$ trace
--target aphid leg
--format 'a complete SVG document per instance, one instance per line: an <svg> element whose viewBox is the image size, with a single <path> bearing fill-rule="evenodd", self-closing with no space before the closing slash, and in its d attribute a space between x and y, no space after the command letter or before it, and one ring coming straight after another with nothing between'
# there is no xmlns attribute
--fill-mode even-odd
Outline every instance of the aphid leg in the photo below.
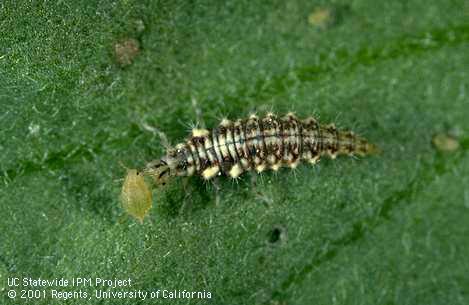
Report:
<svg viewBox="0 0 469 305"><path fill-rule="evenodd" d="M258 178L259 174L255 173L253 173L249 176L251 176L251 182L254 192L256 199L258 200L267 207L271 205L273 202L272 198L263 192L258 186Z"/></svg>
<svg viewBox="0 0 469 305"><path fill-rule="evenodd" d="M126 170L130 170L130 168L129 168L120 160L119 159L118 163L122 168Z"/></svg>

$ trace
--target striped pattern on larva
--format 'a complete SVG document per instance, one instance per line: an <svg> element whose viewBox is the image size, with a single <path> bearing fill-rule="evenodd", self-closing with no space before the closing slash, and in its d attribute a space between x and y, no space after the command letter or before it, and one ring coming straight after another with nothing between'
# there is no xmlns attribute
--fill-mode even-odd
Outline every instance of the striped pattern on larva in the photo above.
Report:
<svg viewBox="0 0 469 305"><path fill-rule="evenodd" d="M321 125L312 117L301 120L291 113L279 118L270 112L262 118L252 114L249 118L232 121L225 119L215 128L211 130L203 129L194 129L191 136L183 143L178 144L175 148L169 149L163 158L150 162L143 171L153 178L157 184L163 183L170 176L189 176L197 174L208 180L220 174L224 174L233 178L239 177L242 173L253 170L261 172L267 169L277 170L284 165L295 169L302 160L314 164L324 155L334 158L339 154L353 155L351 154L363 155L377 152L377 147L350 131L339 131L333 124Z"/></svg>

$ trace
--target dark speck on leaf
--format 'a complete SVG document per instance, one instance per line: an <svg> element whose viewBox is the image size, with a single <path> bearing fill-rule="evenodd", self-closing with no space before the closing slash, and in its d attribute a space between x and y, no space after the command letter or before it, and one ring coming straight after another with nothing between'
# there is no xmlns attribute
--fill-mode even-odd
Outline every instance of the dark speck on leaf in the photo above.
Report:
<svg viewBox="0 0 469 305"><path fill-rule="evenodd" d="M271 230L269 231L268 236L268 243L273 244L287 240L286 239L286 229L280 226L276 226Z"/></svg>

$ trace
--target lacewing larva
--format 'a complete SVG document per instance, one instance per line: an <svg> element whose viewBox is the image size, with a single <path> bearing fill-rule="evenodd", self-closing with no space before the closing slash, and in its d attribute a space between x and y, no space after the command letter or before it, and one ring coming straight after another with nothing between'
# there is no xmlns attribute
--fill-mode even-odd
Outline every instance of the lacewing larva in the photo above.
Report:
<svg viewBox="0 0 469 305"><path fill-rule="evenodd" d="M321 125L312 117L300 120L292 112L282 117L278 117L272 113L268 113L265 117L260 118L256 115L252 115L245 119L231 121L226 119L222 120L218 127L211 130L203 129L193 129L192 133L186 141L175 146L167 151L166 155L147 164L140 174L135 170L129 170L122 189L124 209L129 213L141 221L151 206L151 192L145 183L143 176L151 177L156 187L165 184L170 177L200 175L205 181L222 174L236 179L245 172L252 171L259 173L268 169L276 171L285 166L296 168L302 160L312 164L316 164L323 155L328 156L333 159L338 155L364 155L376 153L380 150L374 145L350 131L340 131L333 124Z"/></svg>
<svg viewBox="0 0 469 305"><path fill-rule="evenodd" d="M127 169L127 174L124 181L121 193L121 200L123 209L129 214L134 217L142 223L144 218L148 213L152 205L152 193L145 181L143 173L140 172L135 169Z"/></svg>

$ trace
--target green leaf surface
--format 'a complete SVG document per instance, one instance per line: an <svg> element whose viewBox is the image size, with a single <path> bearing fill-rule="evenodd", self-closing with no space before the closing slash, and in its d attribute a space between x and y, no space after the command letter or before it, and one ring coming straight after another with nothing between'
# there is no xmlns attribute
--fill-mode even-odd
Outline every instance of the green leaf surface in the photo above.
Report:
<svg viewBox="0 0 469 305"><path fill-rule="evenodd" d="M469 304L469 5L467 1L371 1L126 1L3 1L0 7L0 304L327 304ZM380 156L323 160L316 166L303 165L294 171L265 172L254 186L248 173L237 183L223 178L219 204L215 206L215 189L197 177L179 180L153 193L154 204L143 225L127 217L118 199L126 172L118 163L139 169L147 162L165 153L155 128L165 132L173 145L184 139L197 120L192 101L196 100L206 126L215 126L223 116L233 119L247 116L251 111L285 113L292 110L302 117L314 115L323 123L333 122L341 128L353 129L384 150ZM92 294L96 291L137 291L178 290L210 292L212 298L138 299L51 299L51 289ZM132 279L132 287L9 287L8 278L75 278ZM456 137L460 147L454 152L440 152L432 146L432 136L442 133ZM129 38L139 43L131 63L120 64L115 45ZM316 9L329 9L334 14L324 27L312 23L310 16ZM48 297L30 300L20 298L21 289L46 290ZM10 289L19 293L14 300L7 296Z"/></svg>

